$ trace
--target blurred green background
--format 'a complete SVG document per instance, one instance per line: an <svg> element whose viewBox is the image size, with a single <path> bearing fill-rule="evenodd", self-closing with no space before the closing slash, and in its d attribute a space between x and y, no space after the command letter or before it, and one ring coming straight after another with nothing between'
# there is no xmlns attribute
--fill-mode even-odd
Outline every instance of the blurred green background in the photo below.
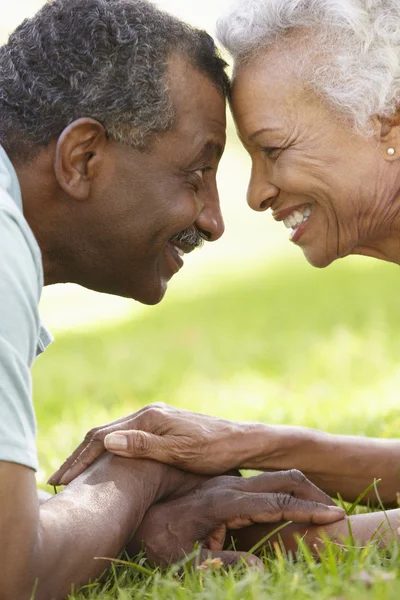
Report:
<svg viewBox="0 0 400 600"><path fill-rule="evenodd" d="M338 432L397 437L400 427L400 331L399 316L400 280L398 267L363 258L348 258L321 272L308 266L300 251L289 243L285 226L273 222L269 213L254 214L244 202L250 166L230 124L228 143L219 174L221 201L227 227L224 238L187 258L184 270L172 281L166 299L157 307L143 307L126 300L101 295L73 286L55 286L44 291L41 309L43 319L56 335L56 341L37 362L33 369L35 405L38 419L40 465L38 481L41 485L91 427L134 411L148 402L163 401L177 406L232 418L304 425ZM217 14L229 0L196 3L162 0L158 4L199 25L211 29ZM19 1L15 8L7 7L0 34L4 41L6 33L41 4L40 0Z"/></svg>

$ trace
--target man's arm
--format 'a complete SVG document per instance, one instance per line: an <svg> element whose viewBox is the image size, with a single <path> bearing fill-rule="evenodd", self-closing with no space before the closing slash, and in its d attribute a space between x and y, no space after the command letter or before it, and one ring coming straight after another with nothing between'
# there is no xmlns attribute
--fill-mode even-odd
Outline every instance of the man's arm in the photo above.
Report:
<svg viewBox="0 0 400 600"><path fill-rule="evenodd" d="M36 489L34 471L24 466L0 461L0 562L2 569L1 600L29 600L37 580L36 600L62 600L70 590L71 584L80 585L102 573L108 565L105 561L94 560L94 556L115 557L125 546L140 524L147 509L178 486L182 476L178 471L152 461L141 460L133 462L125 459L106 454L62 492L40 507Z"/></svg>
<svg viewBox="0 0 400 600"><path fill-rule="evenodd" d="M152 522L154 515L149 517L153 533L158 535L157 540L150 535L150 543L157 546L157 556L178 557L181 550L191 551L196 540L202 542L206 533L219 532L228 525L233 528L255 523L275 522L286 519L302 523L330 523L344 518L344 511L338 507L299 472L271 473L250 479L235 477L220 477L205 483L191 494L190 488L198 485L198 479L156 462L143 460L131 461L106 454L65 490L39 508L33 472L25 467L9 463L0 463L0 530L1 534L0 559L4 575L0 592L0 600L28 600L37 581L36 600L61 600L69 591L72 583L78 586L101 573L107 564L93 559L97 556L114 558L126 546L140 525L148 508L162 498L175 493L173 517L163 531ZM231 553L218 555L232 564L241 557ZM190 493L184 499L176 500L177 493ZM216 548L211 543L210 550L222 550L222 544ZM161 522L166 521L162 509Z"/></svg>
<svg viewBox="0 0 400 600"><path fill-rule="evenodd" d="M267 470L299 469L320 488L331 495L339 493L346 500L353 501L376 479L380 478L379 491L383 502L387 505L396 505L397 494L400 490L400 439L385 440L351 436L332 435L306 428L235 422L177 409L163 404L147 406L135 414L105 426L93 429L78 448L51 479L52 483L67 483L80 473L106 449L121 456L149 458L193 472L208 474L221 474L233 468L245 468ZM377 500L373 489L364 500ZM125 442L125 448L116 446L118 442Z"/></svg>

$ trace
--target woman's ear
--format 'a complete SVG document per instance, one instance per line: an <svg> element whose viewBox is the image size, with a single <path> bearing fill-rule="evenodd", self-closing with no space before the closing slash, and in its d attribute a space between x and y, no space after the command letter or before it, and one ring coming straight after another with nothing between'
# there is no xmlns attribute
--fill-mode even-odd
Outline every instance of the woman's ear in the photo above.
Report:
<svg viewBox="0 0 400 600"><path fill-rule="evenodd" d="M392 162L400 158L400 110L392 116L388 117L376 117L375 121L379 135L379 142L382 154L385 160Z"/></svg>
<svg viewBox="0 0 400 600"><path fill-rule="evenodd" d="M82 118L73 122L64 129L57 142L56 148L54 168L56 178L60 186L67 195L79 201L85 201L89 196L92 183L95 176L104 160L108 142L103 126L96 120L89 118Z"/></svg>

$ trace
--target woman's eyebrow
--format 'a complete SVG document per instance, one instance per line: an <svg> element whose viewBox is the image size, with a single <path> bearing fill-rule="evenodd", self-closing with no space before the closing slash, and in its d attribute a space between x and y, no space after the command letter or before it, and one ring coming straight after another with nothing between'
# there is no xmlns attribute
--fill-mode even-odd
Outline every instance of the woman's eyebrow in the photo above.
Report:
<svg viewBox="0 0 400 600"><path fill-rule="evenodd" d="M253 141L257 136L262 134L263 133L267 132L272 133L270 132L275 133L280 129L276 127L265 127L249 135L248 139L249 141Z"/></svg>

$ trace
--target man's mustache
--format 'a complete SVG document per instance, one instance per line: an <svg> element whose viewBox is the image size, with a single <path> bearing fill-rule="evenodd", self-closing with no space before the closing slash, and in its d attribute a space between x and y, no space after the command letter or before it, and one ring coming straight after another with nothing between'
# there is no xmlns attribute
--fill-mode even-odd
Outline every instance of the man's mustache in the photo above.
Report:
<svg viewBox="0 0 400 600"><path fill-rule="evenodd" d="M193 247L193 249L201 247L204 243L204 238L201 234L196 227L192 226L174 235L171 239L172 243L176 242L189 245Z"/></svg>

